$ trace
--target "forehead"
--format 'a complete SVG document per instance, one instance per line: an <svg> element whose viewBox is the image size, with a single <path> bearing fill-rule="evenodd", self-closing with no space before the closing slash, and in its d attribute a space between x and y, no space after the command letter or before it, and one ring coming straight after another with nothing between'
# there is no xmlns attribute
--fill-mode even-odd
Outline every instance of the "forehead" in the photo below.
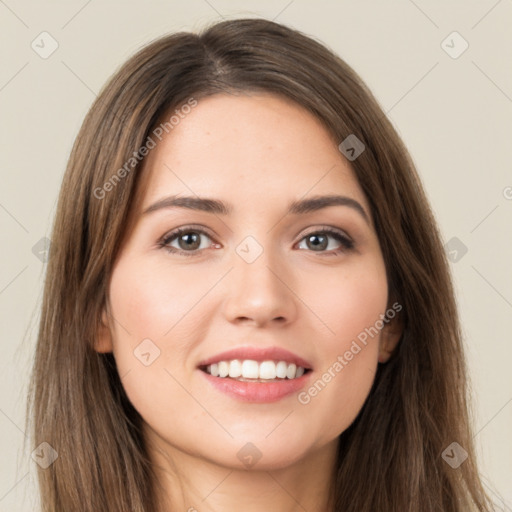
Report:
<svg viewBox="0 0 512 512"><path fill-rule="evenodd" d="M168 133L164 132L156 146L147 156L144 164L145 184L140 201L142 209L165 195L181 194L226 198L235 205L267 208L274 204L286 204L303 196L337 192L353 197L368 207L353 170L338 150L337 143L319 120L305 109L292 101L272 94L259 93L221 94L198 100L197 105L186 114L182 113Z"/></svg>

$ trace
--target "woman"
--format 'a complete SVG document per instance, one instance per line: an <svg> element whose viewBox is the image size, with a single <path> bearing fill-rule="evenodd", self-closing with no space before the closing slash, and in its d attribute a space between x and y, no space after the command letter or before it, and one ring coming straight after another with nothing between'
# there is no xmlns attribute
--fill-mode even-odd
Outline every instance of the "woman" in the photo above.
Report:
<svg viewBox="0 0 512 512"><path fill-rule="evenodd" d="M466 370L452 286L438 230L408 153L371 93L352 69L324 46L294 30L266 20L242 19L218 23L200 34L180 33L161 38L141 50L114 75L90 110L75 143L61 189L52 240L30 401L34 447L47 442L54 455L39 476L44 511L283 510L334 511L490 511L477 471L468 418Z"/></svg>

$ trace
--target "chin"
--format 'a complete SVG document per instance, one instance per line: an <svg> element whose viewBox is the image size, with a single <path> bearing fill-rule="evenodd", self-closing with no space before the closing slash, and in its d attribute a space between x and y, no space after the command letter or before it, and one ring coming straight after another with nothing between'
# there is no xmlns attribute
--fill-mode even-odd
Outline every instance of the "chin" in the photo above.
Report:
<svg viewBox="0 0 512 512"><path fill-rule="evenodd" d="M295 451L293 447L288 446L276 451L266 448L260 449L247 443L240 448L234 458L230 453L227 457L210 459L211 462L217 465L225 467L230 470L263 471L275 471L287 468L300 462L307 454Z"/></svg>
<svg viewBox="0 0 512 512"><path fill-rule="evenodd" d="M235 439L230 439L223 443L215 443L218 452L209 456L211 462L233 469L245 469L251 471L267 471L283 469L300 462L314 449L310 434L305 432L306 435L300 435L300 428L293 432L288 429L284 429L279 433L279 427L268 436L268 431L258 430L253 433L247 432L242 436L234 435ZM219 451L223 453L220 457Z"/></svg>

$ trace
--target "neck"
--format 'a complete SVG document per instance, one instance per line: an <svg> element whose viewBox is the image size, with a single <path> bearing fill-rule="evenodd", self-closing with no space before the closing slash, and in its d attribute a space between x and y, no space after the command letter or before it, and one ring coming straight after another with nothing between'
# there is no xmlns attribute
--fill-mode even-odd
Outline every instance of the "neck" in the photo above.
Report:
<svg viewBox="0 0 512 512"><path fill-rule="evenodd" d="M256 465L250 469L222 466L206 459L181 451L159 438L148 443L151 457L156 469L158 502L160 503L160 512L179 510L190 512L209 512L217 511L234 512L242 509L246 512L259 512L263 510L271 510L277 512L291 512L305 509L309 512L329 512L333 510L330 499L332 491L331 483L335 468L337 440L324 446L300 460L286 467L258 469Z"/></svg>

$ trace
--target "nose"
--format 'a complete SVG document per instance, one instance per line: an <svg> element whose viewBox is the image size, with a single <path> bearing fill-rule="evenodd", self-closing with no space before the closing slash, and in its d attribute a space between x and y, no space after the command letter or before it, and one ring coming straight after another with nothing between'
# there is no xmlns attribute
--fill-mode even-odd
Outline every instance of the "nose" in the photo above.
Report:
<svg viewBox="0 0 512 512"><path fill-rule="evenodd" d="M270 258L270 251L265 251L254 261L249 263L235 253L233 270L229 273L227 291L227 297L224 303L224 314L227 320L236 324L248 324L260 327L272 325L287 325L295 320L297 313L297 299L292 289L292 285L284 268L282 262L277 262L275 258Z"/></svg>

